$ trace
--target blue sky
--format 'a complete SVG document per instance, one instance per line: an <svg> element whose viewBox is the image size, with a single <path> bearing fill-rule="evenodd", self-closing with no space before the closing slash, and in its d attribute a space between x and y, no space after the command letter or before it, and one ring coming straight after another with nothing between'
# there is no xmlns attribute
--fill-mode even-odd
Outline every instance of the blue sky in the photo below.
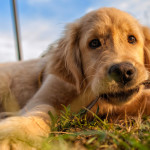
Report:
<svg viewBox="0 0 150 150"><path fill-rule="evenodd" d="M17 2L19 17L20 31L22 44L23 56L25 60L38 57L43 51L47 49L48 45L50 44L60 37L64 27L68 22L71 22L88 12L101 7L115 7L128 12L138 19L142 24L150 26L150 0L125 0L127 1L119 0L16 0ZM15 44L13 30L11 4L11 0L1 0L0 3L0 62L12 61L16 61Z"/></svg>

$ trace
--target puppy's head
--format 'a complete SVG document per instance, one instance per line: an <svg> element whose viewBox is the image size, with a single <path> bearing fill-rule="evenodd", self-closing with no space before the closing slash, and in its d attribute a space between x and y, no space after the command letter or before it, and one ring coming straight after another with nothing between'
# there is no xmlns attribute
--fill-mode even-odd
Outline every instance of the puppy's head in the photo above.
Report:
<svg viewBox="0 0 150 150"><path fill-rule="evenodd" d="M150 36L147 28L141 26L133 17L126 13L116 9L112 8L104 8L89 13L78 20L74 23L68 25L65 33L63 38L59 41L54 54L53 63L53 73L76 86L77 90L81 93L87 85L95 96L100 96L102 100L112 104L117 104L124 103L140 95L142 90L144 89L141 83L148 79L148 70L150 67L150 56L149 52L150 48Z"/></svg>

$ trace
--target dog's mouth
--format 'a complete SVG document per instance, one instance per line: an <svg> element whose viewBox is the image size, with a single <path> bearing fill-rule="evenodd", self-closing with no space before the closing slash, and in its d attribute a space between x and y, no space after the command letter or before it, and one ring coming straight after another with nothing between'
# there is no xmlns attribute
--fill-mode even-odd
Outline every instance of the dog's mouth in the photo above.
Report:
<svg viewBox="0 0 150 150"><path fill-rule="evenodd" d="M126 90L117 92L104 93L99 96L100 99L104 100L109 103L117 105L123 103L127 102L132 99L132 97L137 95L142 87L144 86L144 89L150 88L150 80L146 80L144 81L137 86L131 89Z"/></svg>
<svg viewBox="0 0 150 150"><path fill-rule="evenodd" d="M144 86L144 89L146 89L150 88L150 80L146 80L144 81L137 86L131 89L117 92L109 93L104 93L99 96L99 98L104 100L108 102L109 103L117 105L123 103L127 102L132 99L132 97L137 95L142 87Z"/></svg>
<svg viewBox="0 0 150 150"><path fill-rule="evenodd" d="M124 103L130 100L131 98L132 97L137 94L138 94L140 90L144 85L144 89L149 89L150 87L150 80L146 80L144 81L134 88L124 91L112 93L107 93L99 95L96 99L93 100L86 108L90 110L96 103L99 99L102 99L108 102L109 103L113 104L118 105L122 103Z"/></svg>
<svg viewBox="0 0 150 150"><path fill-rule="evenodd" d="M117 104L123 103L129 101L131 98L132 97L139 92L140 88L140 86L139 86L135 87L135 88L124 91L117 92L113 93L107 93L101 94L99 98L100 98L108 102L108 103Z"/></svg>

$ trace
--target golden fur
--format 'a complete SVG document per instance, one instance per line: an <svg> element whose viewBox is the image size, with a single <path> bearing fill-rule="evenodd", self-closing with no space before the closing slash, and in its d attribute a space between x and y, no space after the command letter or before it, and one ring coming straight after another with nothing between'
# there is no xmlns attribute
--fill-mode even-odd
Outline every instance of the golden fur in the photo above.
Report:
<svg viewBox="0 0 150 150"><path fill-rule="evenodd" d="M1 118L11 115L13 111L14 116L3 119L0 123L0 144L1 150L10 148L22 150L25 145L22 141L29 140L36 143L42 139L41 136L47 137L50 131L49 127L50 119L48 112L49 110L54 114L59 114L59 111L63 108L61 104L66 105L70 104L71 108L71 111L76 112L90 104L96 97L104 93L111 93L126 92L138 86L140 91L135 93L124 101L114 97L108 101L100 97L98 102L92 109L94 112L99 104L100 110L99 115L102 116L109 113L111 116L116 118L126 113L129 115L150 114L150 97L149 90L144 87L141 83L149 79L150 61L150 32L148 28L142 26L130 15L114 8L103 8L98 10L90 12L75 22L68 25L64 33L64 36L53 45L50 48L41 58L29 61L6 64L0 66L0 104ZM119 84L109 77L108 71L112 64L120 63L122 62L129 62L136 68L137 74L133 81L127 86L120 87ZM89 46L90 40L97 38L101 41L101 46L96 49L91 49ZM126 38L130 35L134 35L138 41L134 44L130 44Z"/></svg>

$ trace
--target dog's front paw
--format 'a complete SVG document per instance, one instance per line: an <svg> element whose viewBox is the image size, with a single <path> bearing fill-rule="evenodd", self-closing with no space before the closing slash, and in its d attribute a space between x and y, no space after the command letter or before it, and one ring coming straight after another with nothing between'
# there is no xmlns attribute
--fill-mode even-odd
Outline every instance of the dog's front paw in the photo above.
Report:
<svg viewBox="0 0 150 150"><path fill-rule="evenodd" d="M0 123L0 149L3 150L10 150L8 149L17 150L21 150L40 149L42 145L42 143L48 135L50 131L49 125L43 120L41 118L35 117L12 117L5 120Z"/></svg>

